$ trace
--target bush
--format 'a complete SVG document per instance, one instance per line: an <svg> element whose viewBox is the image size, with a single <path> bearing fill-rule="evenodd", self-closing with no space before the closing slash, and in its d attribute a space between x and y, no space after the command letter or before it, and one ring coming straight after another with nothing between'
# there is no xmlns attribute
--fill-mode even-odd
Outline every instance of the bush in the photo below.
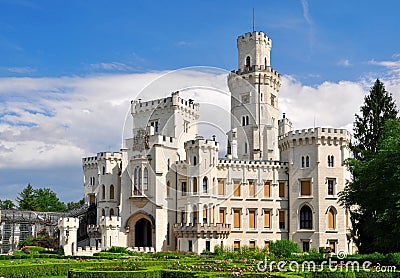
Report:
<svg viewBox="0 0 400 278"><path fill-rule="evenodd" d="M118 253L127 254L128 252L127 248L125 247L115 246L113 246L109 248L108 247L107 252L114 253Z"/></svg>
<svg viewBox="0 0 400 278"><path fill-rule="evenodd" d="M278 240L270 243L269 250L272 254L278 258L286 258L290 257L292 253L299 253L301 252L299 246L295 243L289 240Z"/></svg>

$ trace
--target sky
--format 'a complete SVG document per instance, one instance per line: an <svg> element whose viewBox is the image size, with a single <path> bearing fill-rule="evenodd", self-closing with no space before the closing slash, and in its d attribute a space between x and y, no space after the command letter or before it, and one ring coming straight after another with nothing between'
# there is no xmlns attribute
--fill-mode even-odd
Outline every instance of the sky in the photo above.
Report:
<svg viewBox="0 0 400 278"><path fill-rule="evenodd" d="M129 105L131 100L138 98L148 99L170 95L172 91L189 85L193 88L182 93L184 97L193 97L210 111L229 112L226 102L226 74L237 67L236 37L252 30L252 7L255 11L255 30L265 32L272 40L271 66L282 74L282 85L279 95L280 111L286 113L297 129L319 126L327 126L351 129L354 117L375 79L380 78L400 106L400 38L398 34L400 1L331 1L309 0L267 1L176 1L36 0L0 0L0 199L14 199L29 182L35 187L49 187L56 192L62 201L78 201L83 195L83 183L81 158L103 151L119 151L123 138L129 135ZM206 118L214 113L205 114L204 122L215 121L221 140L229 124L222 119L230 117ZM206 93L194 88L199 85L219 88Z"/></svg>

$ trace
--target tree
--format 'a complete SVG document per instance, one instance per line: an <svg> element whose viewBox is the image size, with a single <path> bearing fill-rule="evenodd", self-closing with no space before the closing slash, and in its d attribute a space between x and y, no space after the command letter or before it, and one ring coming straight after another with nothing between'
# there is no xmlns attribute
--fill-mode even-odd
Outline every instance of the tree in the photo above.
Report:
<svg viewBox="0 0 400 278"><path fill-rule="evenodd" d="M17 196L17 201L19 205L19 209L23 210L44 211L59 211L57 212L66 211L67 208L64 203L60 201L55 192L48 188L44 188L34 189L29 183L28 186L20 193L18 198Z"/></svg>
<svg viewBox="0 0 400 278"><path fill-rule="evenodd" d="M378 143L382 135L383 127L386 121L390 119L396 119L397 113L396 105L390 93L386 91L384 85L378 78L374 84L369 93L364 99L364 104L360 108L361 115L355 115L354 130L354 135L355 143L350 146L354 156L357 159L363 159L372 153L375 153L378 149Z"/></svg>
<svg viewBox="0 0 400 278"><path fill-rule="evenodd" d="M361 159L351 159L346 162L353 175L353 180L346 186L344 191L340 193L340 200L341 204L352 208L352 220L355 230L355 240L361 253L368 253L376 251L386 253L400 251L400 240L399 236L400 228L400 122L398 118L394 120L387 120L382 129L381 137L378 143L376 152L369 153L368 158Z"/></svg>
<svg viewBox="0 0 400 278"><path fill-rule="evenodd" d="M20 192L17 198L18 206L20 210L36 210L37 208L36 209L35 193L33 188L31 184L29 183L26 188L25 187L21 193Z"/></svg>
<svg viewBox="0 0 400 278"><path fill-rule="evenodd" d="M67 203L67 210L70 210L77 209L83 205L84 203L84 198L83 198L77 202L73 202L73 201Z"/></svg>
<svg viewBox="0 0 400 278"><path fill-rule="evenodd" d="M3 201L0 200L0 209L5 210L10 210L15 209L15 205L11 200L7 199Z"/></svg>
<svg viewBox="0 0 400 278"><path fill-rule="evenodd" d="M67 209L64 203L59 201L59 199L56 194L55 192L48 188L41 188L34 190L35 201L36 205L36 209L40 211L58 211L56 212L66 211Z"/></svg>

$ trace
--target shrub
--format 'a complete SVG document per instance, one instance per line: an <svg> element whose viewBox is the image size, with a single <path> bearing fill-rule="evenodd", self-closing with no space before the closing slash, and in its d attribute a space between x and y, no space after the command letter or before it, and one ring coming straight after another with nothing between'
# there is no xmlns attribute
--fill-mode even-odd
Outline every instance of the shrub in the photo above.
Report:
<svg viewBox="0 0 400 278"><path fill-rule="evenodd" d="M107 252L114 253L120 253L124 254L128 253L128 251L126 247L117 246L113 246L109 248L108 247Z"/></svg>
<svg viewBox="0 0 400 278"><path fill-rule="evenodd" d="M288 258L293 253L301 253L300 249L297 244L289 240L278 240L270 243L269 250L273 255L279 258Z"/></svg>

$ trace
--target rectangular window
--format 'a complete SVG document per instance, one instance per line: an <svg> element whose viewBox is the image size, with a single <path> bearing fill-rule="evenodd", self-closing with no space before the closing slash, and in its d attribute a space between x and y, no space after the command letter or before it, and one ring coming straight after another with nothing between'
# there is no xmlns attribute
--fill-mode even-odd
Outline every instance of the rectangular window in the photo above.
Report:
<svg viewBox="0 0 400 278"><path fill-rule="evenodd" d="M256 242L254 240L250 240L249 243L249 248L250 248L254 249L256 246Z"/></svg>
<svg viewBox="0 0 400 278"><path fill-rule="evenodd" d="M264 249L269 250L270 241L264 241Z"/></svg>
<svg viewBox="0 0 400 278"><path fill-rule="evenodd" d="M254 210L250 210L249 213L249 228L251 229L255 229L256 227L256 211Z"/></svg>
<svg viewBox="0 0 400 278"><path fill-rule="evenodd" d="M269 228L267 229L271 228L271 211L267 210L265 210L264 213L264 228Z"/></svg>
<svg viewBox="0 0 400 278"><path fill-rule="evenodd" d="M158 120L154 121L151 121L150 124L153 128L154 126L154 132L157 133L158 133L159 129L159 125Z"/></svg>
<svg viewBox="0 0 400 278"><path fill-rule="evenodd" d="M187 183L186 182L182 182L181 184L182 188L182 196L188 195L187 194Z"/></svg>
<svg viewBox="0 0 400 278"><path fill-rule="evenodd" d="M254 181L250 181L248 182L249 184L249 197L250 197L254 198L256 194L255 188L255 184Z"/></svg>
<svg viewBox="0 0 400 278"><path fill-rule="evenodd" d="M309 252L310 250L310 242L308 241L304 241L302 242L303 248L303 252Z"/></svg>
<svg viewBox="0 0 400 278"><path fill-rule="evenodd" d="M335 180L333 179L328 179L327 182L328 195L333 196L334 194L334 184Z"/></svg>
<svg viewBox="0 0 400 278"><path fill-rule="evenodd" d="M267 198L271 197L271 183L269 182L265 182L264 185L264 197L268 197Z"/></svg>
<svg viewBox="0 0 400 278"><path fill-rule="evenodd" d="M219 212L219 223L224 224L225 224L225 209L220 209Z"/></svg>
<svg viewBox="0 0 400 278"><path fill-rule="evenodd" d="M240 217L241 213L240 209L234 209L234 228L241 228L241 224Z"/></svg>
<svg viewBox="0 0 400 278"><path fill-rule="evenodd" d="M218 179L218 195L225 195L225 189L224 180L222 179Z"/></svg>
<svg viewBox="0 0 400 278"><path fill-rule="evenodd" d="M188 121L184 121L184 132L187 133L188 133L189 126L189 122Z"/></svg>
<svg viewBox="0 0 400 278"><path fill-rule="evenodd" d="M240 247L240 241L234 241L234 249L239 249Z"/></svg>
<svg viewBox="0 0 400 278"><path fill-rule="evenodd" d="M206 251L210 251L211 249L210 245L210 241L206 241Z"/></svg>
<svg viewBox="0 0 400 278"><path fill-rule="evenodd" d="M279 196L280 198L284 198L285 196L285 183L283 182L279 182Z"/></svg>
<svg viewBox="0 0 400 278"><path fill-rule="evenodd" d="M275 106L275 97L276 99L275 95L271 94L271 106Z"/></svg>
<svg viewBox="0 0 400 278"><path fill-rule="evenodd" d="M302 180L301 183L301 196L310 196L311 194L311 180Z"/></svg>
<svg viewBox="0 0 400 278"><path fill-rule="evenodd" d="M193 245L192 240L189 240L188 243L188 251L191 252L193 251Z"/></svg>
<svg viewBox="0 0 400 278"><path fill-rule="evenodd" d="M240 197L241 195L241 189L240 187L241 185L239 181L234 181L234 197Z"/></svg>
<svg viewBox="0 0 400 278"><path fill-rule="evenodd" d="M279 211L279 229L285 229L285 211L281 211L283 210Z"/></svg>
<svg viewBox="0 0 400 278"><path fill-rule="evenodd" d="M349 212L347 208L346 211L345 215L346 221L346 228L349 228Z"/></svg>
<svg viewBox="0 0 400 278"><path fill-rule="evenodd" d="M336 242L334 241L329 241L329 246L331 250L331 252L336 253Z"/></svg>

